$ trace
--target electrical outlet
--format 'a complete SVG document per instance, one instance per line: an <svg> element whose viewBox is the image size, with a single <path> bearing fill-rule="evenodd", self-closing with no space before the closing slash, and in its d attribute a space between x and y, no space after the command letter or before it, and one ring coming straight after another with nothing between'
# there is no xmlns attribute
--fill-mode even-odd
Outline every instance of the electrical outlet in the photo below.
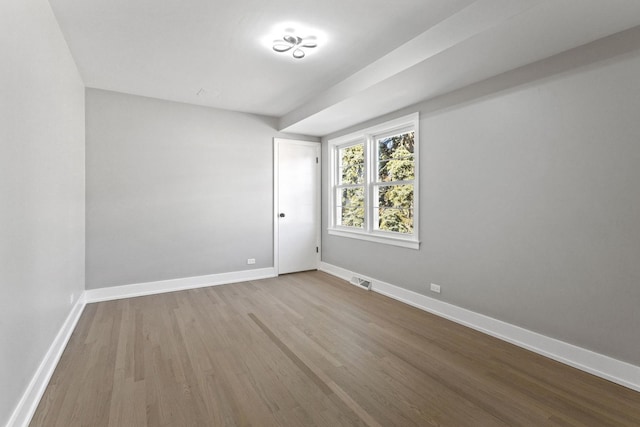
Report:
<svg viewBox="0 0 640 427"><path fill-rule="evenodd" d="M441 286L433 283L430 284L430 289L432 292L439 293L441 292Z"/></svg>
<svg viewBox="0 0 640 427"><path fill-rule="evenodd" d="M250 265L255 264L256 262L256 260L252 258L248 259L247 260L247 264Z"/></svg>

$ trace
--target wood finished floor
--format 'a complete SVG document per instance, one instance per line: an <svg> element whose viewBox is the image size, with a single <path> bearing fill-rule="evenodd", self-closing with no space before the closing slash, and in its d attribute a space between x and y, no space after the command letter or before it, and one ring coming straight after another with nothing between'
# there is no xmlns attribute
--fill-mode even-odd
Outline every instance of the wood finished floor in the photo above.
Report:
<svg viewBox="0 0 640 427"><path fill-rule="evenodd" d="M87 305L30 425L35 426L434 426L640 426L640 394L372 292L367 292L319 271L282 276L278 278L191 290Z"/></svg>

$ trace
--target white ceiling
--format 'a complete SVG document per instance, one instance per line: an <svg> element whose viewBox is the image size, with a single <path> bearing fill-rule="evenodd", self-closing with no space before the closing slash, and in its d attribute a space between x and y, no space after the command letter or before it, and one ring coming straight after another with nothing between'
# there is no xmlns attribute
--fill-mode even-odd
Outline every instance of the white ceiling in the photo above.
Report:
<svg viewBox="0 0 640 427"><path fill-rule="evenodd" d="M86 86L187 103L279 117L282 130L321 136L412 104L459 88L640 24L640 1L635 0L234 0L49 0L74 57ZM293 25L301 36L318 35L321 43L301 60L271 51L270 41Z"/></svg>

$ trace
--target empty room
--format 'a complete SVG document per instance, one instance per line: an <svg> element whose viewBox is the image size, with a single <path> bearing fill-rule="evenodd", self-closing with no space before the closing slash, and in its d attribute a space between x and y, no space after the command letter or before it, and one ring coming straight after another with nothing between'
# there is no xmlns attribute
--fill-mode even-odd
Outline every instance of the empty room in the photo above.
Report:
<svg viewBox="0 0 640 427"><path fill-rule="evenodd" d="M0 10L0 426L640 426L640 2L636 0L82 0L2 0Z"/></svg>

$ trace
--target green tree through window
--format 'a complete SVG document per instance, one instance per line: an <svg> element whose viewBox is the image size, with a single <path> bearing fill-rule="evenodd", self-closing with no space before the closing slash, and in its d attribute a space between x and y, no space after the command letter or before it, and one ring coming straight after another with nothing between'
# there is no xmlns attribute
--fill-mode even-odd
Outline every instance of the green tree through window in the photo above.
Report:
<svg viewBox="0 0 640 427"><path fill-rule="evenodd" d="M340 213L340 224L344 226L362 228L364 224L365 213L364 202L364 175L365 171L364 156L364 144L358 144L339 149L340 163L340 180L337 198L341 202L338 206Z"/></svg>
<svg viewBox="0 0 640 427"><path fill-rule="evenodd" d="M409 234L413 233L413 211L414 189L412 182L415 174L414 143L414 131L379 139L377 143L378 152L377 159L377 179L375 203L378 230L383 230Z"/></svg>

